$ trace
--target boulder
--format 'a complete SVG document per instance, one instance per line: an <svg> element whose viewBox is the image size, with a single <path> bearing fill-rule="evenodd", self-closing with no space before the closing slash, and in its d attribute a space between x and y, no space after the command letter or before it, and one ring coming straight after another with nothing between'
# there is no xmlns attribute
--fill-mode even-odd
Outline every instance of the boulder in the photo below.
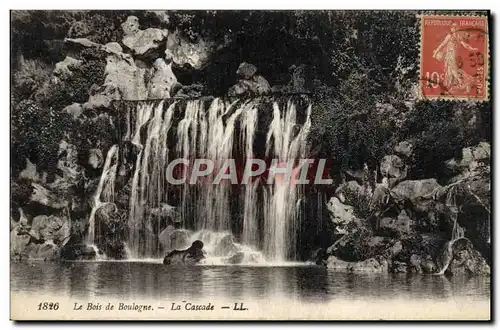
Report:
<svg viewBox="0 0 500 330"><path fill-rule="evenodd" d="M99 48L103 45L93 42L86 38L65 38L64 40L66 44L68 44L70 48L95 48Z"/></svg>
<svg viewBox="0 0 500 330"><path fill-rule="evenodd" d="M51 261L60 259L60 250L58 245L51 240L47 240L40 244L29 244L26 249L25 252L27 259L32 260L38 260Z"/></svg>
<svg viewBox="0 0 500 330"><path fill-rule="evenodd" d="M58 79L63 79L72 75L71 68L79 66L81 63L81 61L72 57L68 56L66 56L64 60L60 62L56 63L55 68L53 72L53 75Z"/></svg>
<svg viewBox="0 0 500 330"><path fill-rule="evenodd" d="M140 61L134 61L132 57L127 54L122 53L118 54L109 54L106 60L107 62L105 69L105 76L104 89L105 93L100 93L112 99L137 100L147 99L148 90L147 92L145 75L148 70L147 66Z"/></svg>
<svg viewBox="0 0 500 330"><path fill-rule="evenodd" d="M385 155L380 164L380 170L382 175L389 178L396 179L395 181L400 181L407 176L407 167L399 156L395 155Z"/></svg>
<svg viewBox="0 0 500 330"><path fill-rule="evenodd" d="M14 226L14 227L10 232L10 254L11 258L16 258L21 259L25 256L25 252L27 247L31 240L31 236L27 234L27 230L22 227L25 227L19 224Z"/></svg>
<svg viewBox="0 0 500 330"><path fill-rule="evenodd" d="M421 267L423 272L427 274L432 274L436 272L437 270L436 266L432 259L430 255L429 254L423 262L422 260Z"/></svg>
<svg viewBox="0 0 500 330"><path fill-rule="evenodd" d="M70 219L66 216L44 215L40 215L33 218L31 226L31 229L29 233L34 239L42 241L52 241L53 243L61 245L70 237L71 225Z"/></svg>
<svg viewBox="0 0 500 330"><path fill-rule="evenodd" d="M40 182L42 178L42 177L37 171L36 164L31 163L29 159L27 157L26 159L26 167L20 172L19 177L21 179L25 179L29 181L36 182Z"/></svg>
<svg viewBox="0 0 500 330"><path fill-rule="evenodd" d="M257 71L257 67L254 65L249 63L243 62L242 62L239 66L236 73L238 77L242 79L249 80L255 75Z"/></svg>
<svg viewBox="0 0 500 330"><path fill-rule="evenodd" d="M341 202L347 205L351 205L355 208L354 211L357 215L363 214L369 210L370 206L373 196L373 192L370 186L366 185L361 185L356 181L348 181L348 182L341 185L336 189L335 194Z"/></svg>
<svg viewBox="0 0 500 330"><path fill-rule="evenodd" d="M410 201L416 204L418 203L420 199L432 199L435 194L441 191L442 187L433 177L432 179L412 180L408 180L401 182L391 189L390 194L393 199L398 203L401 203L405 201Z"/></svg>
<svg viewBox="0 0 500 330"><path fill-rule="evenodd" d="M84 110L92 110L104 108L110 108L112 101L120 98L120 93L117 86L110 84L100 86L93 86L96 88L91 88L89 97L88 101L83 104L82 106Z"/></svg>
<svg viewBox="0 0 500 330"><path fill-rule="evenodd" d="M474 171L482 164L488 164L490 160L491 148L489 143L482 141L477 146L462 148L462 154L461 159L456 159L454 158L446 162L447 167L452 170L463 170Z"/></svg>
<svg viewBox="0 0 500 330"><path fill-rule="evenodd" d="M159 57L159 50L162 44L164 44L168 35L168 31L155 28L149 28L145 30L140 30L139 21L136 16L129 16L124 23L121 24L124 34L122 43L132 51L135 56L142 57Z"/></svg>
<svg viewBox="0 0 500 330"><path fill-rule="evenodd" d="M453 243L452 250L453 255L446 272L455 275L465 274L468 275L490 275L491 271L489 265L480 253L475 248L469 239L460 239Z"/></svg>
<svg viewBox="0 0 500 330"><path fill-rule="evenodd" d="M268 93L271 89L269 84L265 78L259 75L257 75L249 80L245 80L243 79L239 80L237 84L231 87L228 91L228 96L234 97L245 96L253 96L262 95Z"/></svg>
<svg viewBox="0 0 500 330"><path fill-rule="evenodd" d="M123 52L123 50L120 44L116 42L111 42L106 44L105 44L103 48L102 49L108 53L111 53L119 55Z"/></svg>
<svg viewBox="0 0 500 330"><path fill-rule="evenodd" d="M69 114L73 119L77 119L83 112L83 107L81 104L77 103L74 103L70 105L65 107L63 110L65 112Z"/></svg>
<svg viewBox="0 0 500 330"><path fill-rule="evenodd" d="M392 270L391 268L392 273L406 273L408 269L408 265L404 262L396 261L394 261L392 265Z"/></svg>
<svg viewBox="0 0 500 330"><path fill-rule="evenodd" d="M172 84L171 92L170 92L172 97L181 98L198 98L202 96L205 89L205 88L206 87L201 84L195 84L182 86L182 85L178 83L173 85Z"/></svg>
<svg viewBox="0 0 500 330"><path fill-rule="evenodd" d="M327 268L339 271L343 271L353 273L388 273L388 261L384 258L370 258L366 260L357 262L352 262L344 261L332 255L328 257L326 264Z"/></svg>
<svg viewBox="0 0 500 330"><path fill-rule="evenodd" d="M393 235L400 236L410 233L411 229L412 220L408 216L405 210L402 210L396 219L388 217L383 218L379 222L379 231L380 231L389 235Z"/></svg>
<svg viewBox="0 0 500 330"><path fill-rule="evenodd" d="M196 42L193 42L183 37L179 31L174 31L173 33L169 33L167 39L165 54L166 59L172 61L176 66L181 68L187 65L197 70L203 69L208 62L211 56L218 50L225 46L225 44L217 44L202 37L201 36L197 38Z"/></svg>
<svg viewBox="0 0 500 330"><path fill-rule="evenodd" d="M396 146L395 145L394 152L397 154L404 157L409 158L412 156L414 147L413 143L410 141L405 141L407 140L399 142Z"/></svg>
<svg viewBox="0 0 500 330"><path fill-rule="evenodd" d="M78 164L78 151L75 145L70 144L63 140L61 140L59 145L58 158L59 156L57 167L62 173L65 180L74 182L78 180L81 174L81 168Z"/></svg>
<svg viewBox="0 0 500 330"><path fill-rule="evenodd" d="M147 87L148 99L162 99L171 97L170 92L173 86L177 81L176 77L172 71L171 64L166 64L163 59L160 58L154 61L153 67L153 71L152 76L148 83Z"/></svg>
<svg viewBox="0 0 500 330"><path fill-rule="evenodd" d="M337 230L345 226L354 220L355 216L353 213L353 207L348 205L344 205L337 197L331 197L327 204L327 208L330 212L332 221L336 226ZM345 234L345 230L344 232L337 232L340 234Z"/></svg>
<svg viewBox="0 0 500 330"><path fill-rule="evenodd" d="M383 178L382 183L376 183L373 191L373 195L369 205L370 207L370 211L377 215L385 208L389 201L390 191L387 178Z"/></svg>
<svg viewBox="0 0 500 330"><path fill-rule="evenodd" d="M120 222L121 219L116 206L114 203L104 203L96 210L95 217L95 223L99 225L103 225L107 227L112 227L114 222Z"/></svg>
<svg viewBox="0 0 500 330"><path fill-rule="evenodd" d="M63 198L62 196L58 196L48 189L39 184L33 182L32 184L33 190L32 194L30 198L30 202L37 203L48 207L56 209L61 209L69 206L68 201Z"/></svg>
<svg viewBox="0 0 500 330"><path fill-rule="evenodd" d="M240 78L236 85L232 86L228 91L228 96L233 97L262 95L267 93L271 91L271 88L268 82L265 78L261 76L256 74L257 69L254 65L244 62L240 64L240 65L237 71L237 74Z"/></svg>
<svg viewBox="0 0 500 330"><path fill-rule="evenodd" d="M192 243L192 246L185 250L175 250L167 254L163 260L163 264L168 265L193 265L201 261L205 256L203 250L204 243L198 240L197 240Z"/></svg>
<svg viewBox="0 0 500 330"><path fill-rule="evenodd" d="M422 262L421 257L415 254L412 254L410 258L410 262L409 269L411 273L422 273L423 271L421 266Z"/></svg>
<svg viewBox="0 0 500 330"><path fill-rule="evenodd" d="M73 261L80 260L95 260L97 256L97 253L94 247L90 246L86 244L74 244L70 245L66 245L60 249L60 257L64 260L69 260Z"/></svg>
<svg viewBox="0 0 500 330"><path fill-rule="evenodd" d="M88 164L92 166L91 167L95 169L99 168L103 165L104 161L102 150L94 148L89 150Z"/></svg>
<svg viewBox="0 0 500 330"><path fill-rule="evenodd" d="M399 253L403 251L403 247L402 242L398 240L393 244L390 247L387 251L388 253L388 257L392 258L391 259L398 255Z"/></svg>

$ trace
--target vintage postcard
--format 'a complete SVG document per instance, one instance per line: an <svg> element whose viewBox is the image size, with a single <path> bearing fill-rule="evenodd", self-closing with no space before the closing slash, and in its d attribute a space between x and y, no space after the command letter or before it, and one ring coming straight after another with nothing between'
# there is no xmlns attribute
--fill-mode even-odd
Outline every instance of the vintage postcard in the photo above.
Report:
<svg viewBox="0 0 500 330"><path fill-rule="evenodd" d="M283 11L85 10L81 11L13 10L10 14L11 55L10 318L14 320L491 320L491 152L492 132L490 17L489 11Z"/></svg>

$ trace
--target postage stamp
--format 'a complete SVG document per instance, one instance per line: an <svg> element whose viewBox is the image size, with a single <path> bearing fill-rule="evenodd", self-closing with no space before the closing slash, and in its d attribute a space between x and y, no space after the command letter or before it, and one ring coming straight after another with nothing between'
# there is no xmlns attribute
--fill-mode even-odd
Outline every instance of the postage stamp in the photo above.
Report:
<svg viewBox="0 0 500 330"><path fill-rule="evenodd" d="M421 15L420 54L420 80L419 84L420 98L425 99L470 100L484 101L489 99L488 87L489 81L488 21L486 17L481 16Z"/></svg>

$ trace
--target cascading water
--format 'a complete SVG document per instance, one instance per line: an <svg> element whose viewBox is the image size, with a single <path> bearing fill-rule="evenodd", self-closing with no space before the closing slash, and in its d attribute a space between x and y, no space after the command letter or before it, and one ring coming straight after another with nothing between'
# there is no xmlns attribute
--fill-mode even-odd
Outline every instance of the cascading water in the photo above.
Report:
<svg viewBox="0 0 500 330"><path fill-rule="evenodd" d="M249 180L244 187L244 195L243 232L242 239L243 243L253 247L259 246L257 214L257 189L259 182L255 180ZM256 104L248 104L243 113L241 132L241 143L245 148L245 155L247 160L252 159L254 156L253 145L257 123L258 108Z"/></svg>
<svg viewBox="0 0 500 330"><path fill-rule="evenodd" d="M273 106L273 117L267 137L266 154L272 153L271 157L289 165L287 179L275 179L273 184L263 188L268 190L264 193L265 206L264 223L265 227L264 248L265 255L272 260L278 261L286 260L289 255L294 258L296 232L299 225L297 219L296 204L300 199L301 191L293 180L294 169L290 167L298 161L305 158L307 136L311 125L310 118L311 106L308 107L306 121L297 134L293 134L298 125L296 118L296 107L294 103L289 101L283 115L276 102ZM270 150L270 142L273 138L273 151Z"/></svg>
<svg viewBox="0 0 500 330"><path fill-rule="evenodd" d="M130 141L136 148L137 157L133 171L129 200L128 235L127 246L133 258L162 257L168 247L163 246L160 238L171 234L172 229L159 235L168 225L195 231L190 240L200 236L209 255L229 261L262 262L264 257L257 251L263 249L265 258L274 261L282 261L295 258L296 233L300 223L299 219L301 188L292 183L276 180L269 185L261 180L249 180L248 184L235 188L226 176L219 184L214 184L220 174L234 170L236 157L248 159L255 157L254 144L259 127L259 110L262 100L256 99L229 103L217 98L208 105L203 99L173 103L165 110L163 101L140 102L125 118L127 131L123 138ZM310 105L307 109L304 123L298 123L296 104L290 99L282 110L277 102L273 103L273 118L271 123L259 128L267 137L266 145L262 152L267 157L296 164L306 153L306 141L310 126ZM173 186L166 178L166 169L170 160L181 158L190 163L180 174L185 180L182 184ZM214 162L214 171L192 183L190 177L196 160L206 159ZM174 208L169 205L174 205L181 221L165 222L162 211ZM234 249L223 250L213 248L230 240ZM171 190L176 192L170 196L166 192ZM258 206L264 201L263 207Z"/></svg>
<svg viewBox="0 0 500 330"><path fill-rule="evenodd" d="M446 205L450 210L453 217L453 227L452 231L451 238L444 246L442 256L441 269L435 275L443 275L449 266L453 258L453 247L454 243L461 239L465 239L465 234L464 229L459 226L458 221L458 210L456 204L455 195L455 191L456 187L453 187L447 192Z"/></svg>
<svg viewBox="0 0 500 330"><path fill-rule="evenodd" d="M168 150L167 139L175 107L175 103L169 106L164 114L162 101L157 104L151 103L146 103L138 105L136 127L132 142L139 150L132 182L129 210L129 248L133 257L150 256L158 252L158 247L150 237L155 235L149 212L155 209L160 209L167 200L167 196L165 192L165 168L168 163ZM141 128L147 124L147 137L145 143L141 145L140 136ZM144 244L139 243L144 239Z"/></svg>
<svg viewBox="0 0 500 330"><path fill-rule="evenodd" d="M101 176L95 193L92 201L93 201L92 209L88 221L89 225L86 239L86 243L91 246L95 246L95 216L97 211L105 204L114 202L114 190L118 161L118 153L119 149L117 145L113 145L108 151Z"/></svg>

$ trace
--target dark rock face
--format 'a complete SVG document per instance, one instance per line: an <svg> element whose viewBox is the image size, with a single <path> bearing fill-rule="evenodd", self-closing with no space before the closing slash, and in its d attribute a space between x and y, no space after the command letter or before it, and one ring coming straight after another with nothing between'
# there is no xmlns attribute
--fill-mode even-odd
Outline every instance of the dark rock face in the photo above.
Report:
<svg viewBox="0 0 500 330"><path fill-rule="evenodd" d="M255 65L248 63L244 62L240 64L236 73L241 79L244 79L248 80L252 78L257 72L257 68Z"/></svg>
<svg viewBox="0 0 500 330"><path fill-rule="evenodd" d="M403 209L396 219L386 217L380 220L379 225L379 231L387 233L389 235L401 236L410 233L411 229L411 223L412 221Z"/></svg>
<svg viewBox="0 0 500 330"><path fill-rule="evenodd" d="M61 254L61 259L64 260L76 261L79 260L96 260L97 254L93 247L89 246L85 244L75 244L73 245L68 245L63 247L60 252Z"/></svg>
<svg viewBox="0 0 500 330"><path fill-rule="evenodd" d="M202 260L205 256L203 250L203 242L197 240L192 243L191 247L185 250L175 250L167 254L162 262L166 265L193 265L197 263Z"/></svg>
<svg viewBox="0 0 500 330"><path fill-rule="evenodd" d="M448 273L455 275L459 274L474 275L490 275L490 267L480 253L475 249L473 245L469 240L465 239L460 239L453 244L452 254L453 253L452 259L446 271Z"/></svg>

